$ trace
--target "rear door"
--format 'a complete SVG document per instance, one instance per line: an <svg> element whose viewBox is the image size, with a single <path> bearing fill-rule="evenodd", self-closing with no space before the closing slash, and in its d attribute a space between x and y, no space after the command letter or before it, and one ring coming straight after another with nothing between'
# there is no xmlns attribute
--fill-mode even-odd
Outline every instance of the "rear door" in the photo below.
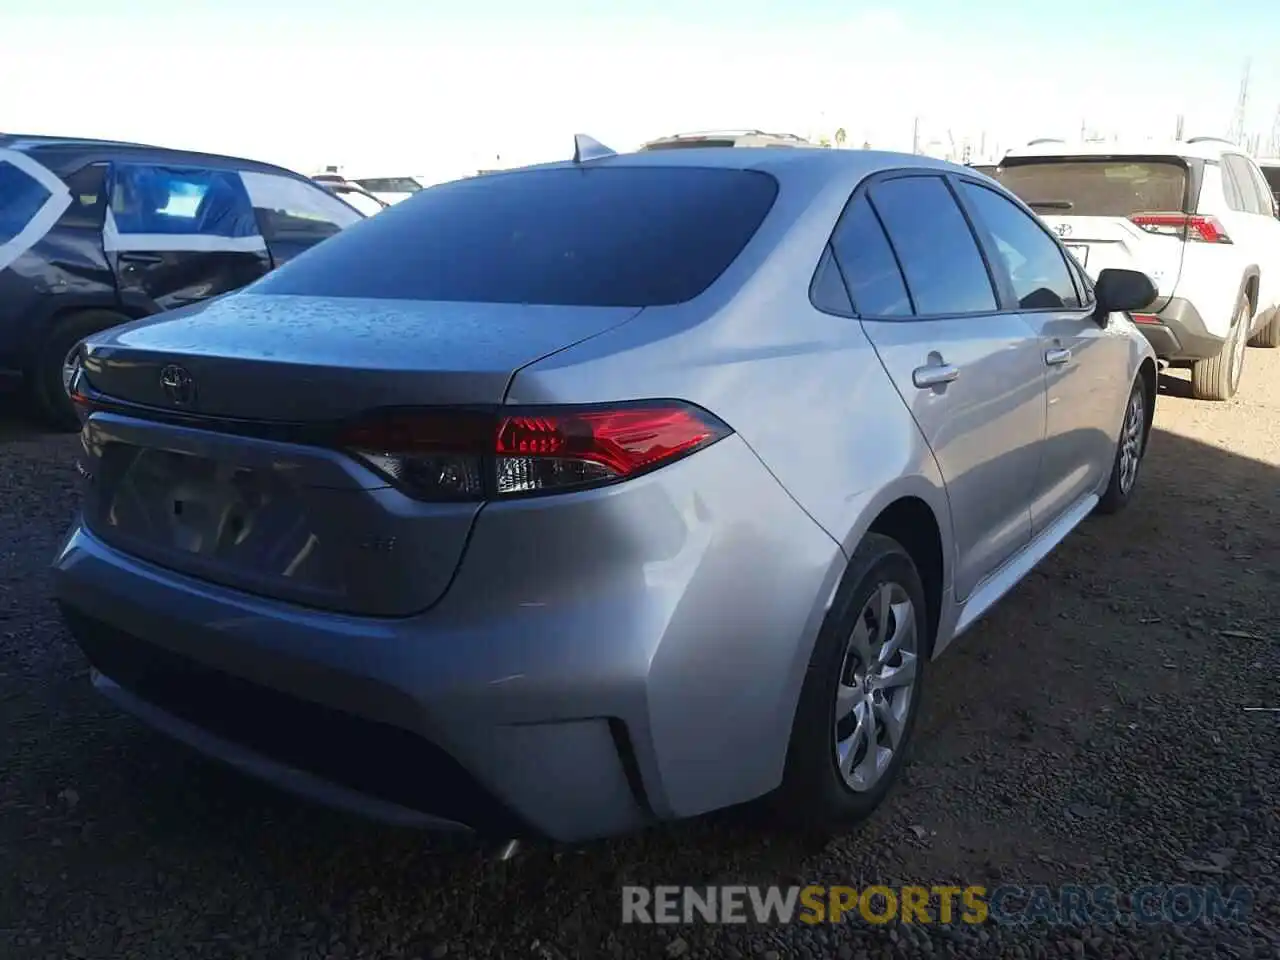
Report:
<svg viewBox="0 0 1280 960"><path fill-rule="evenodd" d="M1189 212L1191 172L1185 160L1167 156L1105 156L1011 157L1004 160L995 177L1043 219L1093 279L1105 268L1135 269L1147 274L1157 286L1158 296L1149 311L1158 313L1175 293L1181 271L1184 248L1182 217Z"/></svg>
<svg viewBox="0 0 1280 960"><path fill-rule="evenodd" d="M189 304L241 288L265 274L271 265L265 241L258 230L244 185L235 170L137 163L112 163L109 175L109 198L103 231L103 245L114 273L122 302L133 311L149 314Z"/></svg>
<svg viewBox="0 0 1280 960"><path fill-rule="evenodd" d="M363 214L312 183L285 175L255 171L243 171L241 176L258 225L267 242L273 265L277 267L322 241L364 218Z"/></svg>
<svg viewBox="0 0 1280 960"><path fill-rule="evenodd" d="M955 536L955 591L963 601L985 577L1031 540L1030 510L1045 431L1044 375L1039 337L1016 312L1005 312L970 225L943 176L912 174L894 174L860 189L841 218L832 245L858 315L883 364L934 453L948 490Z"/></svg>
<svg viewBox="0 0 1280 960"><path fill-rule="evenodd" d="M975 181L960 180L960 193L983 239L989 258L1006 276L1025 322L1039 334L1046 374L1047 412L1046 436L1031 513L1033 536L1043 531L1081 499L1101 487L1111 469L1116 439L1130 388L1129 371L1130 341L1096 322L1090 293L1079 289L1062 249L1037 218L995 190Z"/></svg>
<svg viewBox="0 0 1280 960"><path fill-rule="evenodd" d="M1253 162L1247 157L1237 154L1223 154L1222 168L1233 189L1226 191L1230 211L1223 215L1228 232L1243 254L1242 263L1259 266L1258 311L1267 310L1277 302L1280 285L1280 223L1275 216L1274 202L1265 182L1255 171Z"/></svg>

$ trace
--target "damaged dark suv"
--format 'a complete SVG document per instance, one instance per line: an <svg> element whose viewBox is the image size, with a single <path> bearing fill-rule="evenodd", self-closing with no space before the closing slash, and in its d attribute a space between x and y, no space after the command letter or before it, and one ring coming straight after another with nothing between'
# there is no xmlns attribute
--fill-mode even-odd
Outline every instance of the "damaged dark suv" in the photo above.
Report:
<svg viewBox="0 0 1280 960"><path fill-rule="evenodd" d="M39 412L54 426L73 430L79 424L65 388L79 340L99 330L237 290L294 256L365 216L304 177L265 163L133 144L38 136L0 135L0 386L25 387Z"/></svg>

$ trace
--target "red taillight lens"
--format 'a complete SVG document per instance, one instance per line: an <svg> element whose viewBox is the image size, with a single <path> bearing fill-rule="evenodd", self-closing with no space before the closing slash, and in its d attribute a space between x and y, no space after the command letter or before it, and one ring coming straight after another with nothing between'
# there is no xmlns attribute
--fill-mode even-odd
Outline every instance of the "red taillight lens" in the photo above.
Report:
<svg viewBox="0 0 1280 960"><path fill-rule="evenodd" d="M1130 316L1135 323L1144 324L1157 324L1161 322L1157 315L1140 313L1131 313Z"/></svg>
<svg viewBox="0 0 1280 960"><path fill-rule="evenodd" d="M438 409L378 412L343 432L338 444L365 461L410 495L423 500L469 500L580 489L621 481L662 466L719 440L731 432L727 426L700 408L674 401L656 401L609 406L515 408L484 411Z"/></svg>
<svg viewBox="0 0 1280 960"><path fill-rule="evenodd" d="M1202 215L1190 215L1179 213L1140 213L1132 215L1129 219L1137 226L1149 233L1172 236L1192 241L1230 244L1232 241L1221 224L1215 217Z"/></svg>

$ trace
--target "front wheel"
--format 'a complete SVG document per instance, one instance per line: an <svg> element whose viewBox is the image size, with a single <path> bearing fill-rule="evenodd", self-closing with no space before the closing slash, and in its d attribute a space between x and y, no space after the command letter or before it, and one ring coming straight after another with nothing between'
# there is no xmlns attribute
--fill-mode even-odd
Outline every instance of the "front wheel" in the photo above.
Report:
<svg viewBox="0 0 1280 960"><path fill-rule="evenodd" d="M916 720L931 642L924 589L913 559L895 539L870 533L858 548L813 651L793 725L782 786L773 797L775 810L786 822L823 833L860 820L871 813L886 796L905 762Z"/></svg>
<svg viewBox="0 0 1280 960"><path fill-rule="evenodd" d="M1109 484L1095 510L1102 514L1114 514L1127 505L1136 487L1139 471L1146 447L1148 427L1147 409L1148 397L1142 380L1140 376L1133 387L1127 403L1114 458Z"/></svg>

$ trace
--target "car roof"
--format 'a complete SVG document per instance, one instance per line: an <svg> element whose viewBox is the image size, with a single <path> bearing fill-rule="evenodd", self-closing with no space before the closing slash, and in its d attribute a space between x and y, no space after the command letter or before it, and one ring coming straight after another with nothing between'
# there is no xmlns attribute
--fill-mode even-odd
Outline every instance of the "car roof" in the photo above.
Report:
<svg viewBox="0 0 1280 960"><path fill-rule="evenodd" d="M0 134L0 147L29 154L57 173L64 173L77 168L87 162L97 162L126 157L135 161L152 161L220 167L228 166L286 175L292 178L308 180L311 179L288 169L264 162L224 155L174 149L132 142L42 135Z"/></svg>
<svg viewBox="0 0 1280 960"><path fill-rule="evenodd" d="M1194 141L1105 142L1042 140L1011 149L1005 154L1005 158L1089 156L1165 156L1216 161L1225 153L1246 154L1245 149L1227 141L1211 139Z"/></svg>
<svg viewBox="0 0 1280 960"><path fill-rule="evenodd" d="M1256 158L1256 162L1261 166L1272 167L1280 167L1280 157L1266 157L1264 158Z"/></svg>
<svg viewBox="0 0 1280 960"><path fill-rule="evenodd" d="M610 155L577 163L567 160L489 173L487 177L518 175L531 170L570 169L583 166L604 168L633 167L673 168L678 167L751 170L769 173L780 181L821 181L845 178L855 181L880 171L911 167L974 175L973 169L928 156L883 151L830 149L811 146L785 150L745 149L731 147L710 147L693 150L643 151Z"/></svg>

